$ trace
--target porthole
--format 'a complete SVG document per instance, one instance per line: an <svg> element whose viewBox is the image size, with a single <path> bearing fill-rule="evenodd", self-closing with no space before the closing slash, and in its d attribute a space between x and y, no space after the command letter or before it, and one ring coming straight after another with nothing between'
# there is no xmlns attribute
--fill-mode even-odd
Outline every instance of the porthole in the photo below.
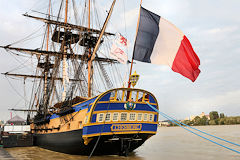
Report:
<svg viewBox="0 0 240 160"><path fill-rule="evenodd" d="M136 119L136 114L134 113L130 113L129 120L130 121L135 121Z"/></svg>
<svg viewBox="0 0 240 160"><path fill-rule="evenodd" d="M127 113L121 113L121 121L126 121L127 119Z"/></svg>
<svg viewBox="0 0 240 160"><path fill-rule="evenodd" d="M142 121L142 113L138 113L137 119L138 121Z"/></svg>
<svg viewBox="0 0 240 160"><path fill-rule="evenodd" d="M103 122L104 120L104 113L99 113L98 116L98 122Z"/></svg>
<svg viewBox="0 0 240 160"><path fill-rule="evenodd" d="M118 115L119 115L116 111L114 114L113 112L113 116L112 120L114 121L118 121Z"/></svg>
<svg viewBox="0 0 240 160"><path fill-rule="evenodd" d="M111 120L111 113L107 113L105 117L105 121L108 122L112 121Z"/></svg>
<svg viewBox="0 0 240 160"><path fill-rule="evenodd" d="M149 114L149 121L152 122L153 120L153 114Z"/></svg>
<svg viewBox="0 0 240 160"><path fill-rule="evenodd" d="M144 121L147 121L148 115L146 112L144 115Z"/></svg>

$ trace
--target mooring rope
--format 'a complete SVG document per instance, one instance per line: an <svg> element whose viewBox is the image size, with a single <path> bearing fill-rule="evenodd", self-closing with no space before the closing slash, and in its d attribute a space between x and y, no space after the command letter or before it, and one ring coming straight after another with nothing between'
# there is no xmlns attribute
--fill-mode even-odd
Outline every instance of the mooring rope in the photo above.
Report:
<svg viewBox="0 0 240 160"><path fill-rule="evenodd" d="M221 144L212 140L197 133L181 125L182 124L184 124L186 126L196 130L202 133L206 134L210 136L210 135L215 138L222 140L224 140L224 141L235 145L240 146L239 144L228 141L218 137L212 135L207 133L194 128L181 122L174 119L169 116L168 116L162 112L161 112L157 109L153 107L153 106L146 102L146 104L155 111L159 113L162 116L166 118L173 123L192 133L198 136L211 142L227 149L237 153L240 154L240 151L238 151L236 150Z"/></svg>
<svg viewBox="0 0 240 160"><path fill-rule="evenodd" d="M200 130L196 128L190 126L184 123L182 123L182 122L175 119L162 112L160 112L169 118L183 125L195 130L207 135L215 138L226 142L240 147L240 145L238 144L224 139L210 134Z"/></svg>
<svg viewBox="0 0 240 160"><path fill-rule="evenodd" d="M88 160L90 160L90 159L92 156L98 144L102 133L105 125L106 120L105 122L106 116L105 114L104 120L104 123L101 129L100 133L96 142L89 156L88 155ZM106 114L110 111L109 110L110 104L110 99L109 101Z"/></svg>

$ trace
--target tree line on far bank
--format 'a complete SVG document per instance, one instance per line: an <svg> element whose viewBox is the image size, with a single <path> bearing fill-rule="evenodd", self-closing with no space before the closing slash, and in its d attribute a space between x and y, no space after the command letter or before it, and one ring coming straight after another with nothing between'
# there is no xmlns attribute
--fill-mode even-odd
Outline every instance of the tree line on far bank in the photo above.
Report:
<svg viewBox="0 0 240 160"><path fill-rule="evenodd" d="M240 124L240 116L234 116L228 117L223 114L225 113L220 113L219 115L217 111L213 111L209 113L210 120L205 116L201 117L197 116L192 120L185 120L181 122L184 123L188 125L197 125L195 126L200 125L225 125ZM170 126L176 126L176 124L170 123Z"/></svg>

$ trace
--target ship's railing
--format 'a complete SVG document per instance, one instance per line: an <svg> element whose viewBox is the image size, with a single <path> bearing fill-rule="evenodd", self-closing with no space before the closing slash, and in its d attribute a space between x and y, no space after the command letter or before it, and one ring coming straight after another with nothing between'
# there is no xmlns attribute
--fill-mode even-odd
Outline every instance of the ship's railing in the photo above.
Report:
<svg viewBox="0 0 240 160"><path fill-rule="evenodd" d="M116 88L118 89L113 89L103 93L100 95L98 97L92 105L91 109L86 117L85 124L90 123L91 123L91 121L93 113L95 110L96 105L100 103L107 103L105 104L114 103L123 103L132 102L136 104L146 104L146 102L151 104L154 105L158 110L158 104L156 99L154 95L151 93L147 91L141 89L125 88ZM148 117L152 117L152 115L148 115ZM108 106L106 106L106 109L108 109ZM130 115L129 116L130 118Z"/></svg>
<svg viewBox="0 0 240 160"><path fill-rule="evenodd" d="M146 91L131 89L132 90L126 89L118 89L120 90L115 90L111 92L110 99L111 102L115 102L114 101L118 102L120 101L125 102L129 101L134 102L143 102L145 101L149 102L149 99L150 93L146 92Z"/></svg>

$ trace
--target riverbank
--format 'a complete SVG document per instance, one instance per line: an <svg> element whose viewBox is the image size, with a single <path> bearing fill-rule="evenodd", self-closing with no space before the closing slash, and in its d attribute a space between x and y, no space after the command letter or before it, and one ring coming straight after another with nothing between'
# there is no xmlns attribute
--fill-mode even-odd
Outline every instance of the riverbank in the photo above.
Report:
<svg viewBox="0 0 240 160"><path fill-rule="evenodd" d="M198 116L197 115L194 119L190 120L178 120L185 124L191 126L200 126L217 125L239 125L240 123L240 116L231 117L227 117L212 119L207 119L206 116L201 117L201 118ZM165 120L164 123L160 123L163 125L174 126L176 126L176 124L169 120Z"/></svg>
<svg viewBox="0 0 240 160"><path fill-rule="evenodd" d="M213 125L208 125L210 124L206 125L196 125L190 124L189 126L193 127L204 126L229 126L236 125L240 126L240 124L226 124L220 125L222 124L215 125L217 124ZM159 127L181 127L175 124L173 125L159 125ZM182 126L184 126L183 124Z"/></svg>

